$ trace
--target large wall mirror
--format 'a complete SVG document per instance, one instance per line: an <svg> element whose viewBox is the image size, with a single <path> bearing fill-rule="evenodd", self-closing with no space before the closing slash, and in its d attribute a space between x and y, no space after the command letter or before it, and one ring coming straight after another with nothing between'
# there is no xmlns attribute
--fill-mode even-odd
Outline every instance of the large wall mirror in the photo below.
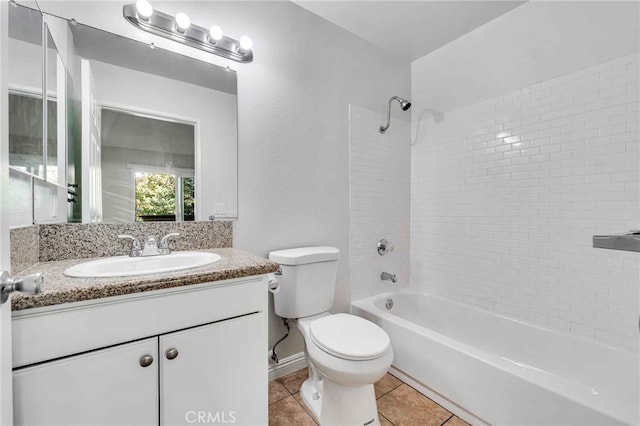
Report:
<svg viewBox="0 0 640 426"><path fill-rule="evenodd" d="M227 69L77 23L50 16L28 8L19 6L14 8L10 17L10 62L15 69L10 75L10 144L12 170L64 189L67 197L67 214L69 222L182 221L237 218L237 79L235 71Z"/></svg>

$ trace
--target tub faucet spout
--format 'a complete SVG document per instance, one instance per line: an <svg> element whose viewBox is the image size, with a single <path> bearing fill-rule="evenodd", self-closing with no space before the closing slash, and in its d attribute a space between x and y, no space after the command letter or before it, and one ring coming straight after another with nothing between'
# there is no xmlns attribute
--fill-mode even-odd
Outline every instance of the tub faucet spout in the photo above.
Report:
<svg viewBox="0 0 640 426"><path fill-rule="evenodd" d="M380 277L382 281L383 280L389 280L393 283L397 283L397 279L396 274L391 274L386 272L382 272Z"/></svg>

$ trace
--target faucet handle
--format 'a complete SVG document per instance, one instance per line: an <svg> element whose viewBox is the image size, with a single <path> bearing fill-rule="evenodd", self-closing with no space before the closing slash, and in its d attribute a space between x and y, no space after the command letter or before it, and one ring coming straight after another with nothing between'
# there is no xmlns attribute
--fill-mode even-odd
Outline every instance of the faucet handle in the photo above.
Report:
<svg viewBox="0 0 640 426"><path fill-rule="evenodd" d="M128 239L132 240L132 247L130 253L129 251L129 256L131 257L135 257L139 256L142 252L141 244L137 238L131 235L125 235L118 235L118 238L123 239Z"/></svg>
<svg viewBox="0 0 640 426"><path fill-rule="evenodd" d="M175 237L181 236L179 235L181 234L177 232L173 232L166 235L161 239L159 247L160 249L164 249L168 250L169 248L169 240Z"/></svg>
<svg viewBox="0 0 640 426"><path fill-rule="evenodd" d="M118 238L123 239L128 239L132 240L132 249L135 250L140 250L141 248L141 246L139 240L135 237L131 235L125 234L121 235L118 235Z"/></svg>

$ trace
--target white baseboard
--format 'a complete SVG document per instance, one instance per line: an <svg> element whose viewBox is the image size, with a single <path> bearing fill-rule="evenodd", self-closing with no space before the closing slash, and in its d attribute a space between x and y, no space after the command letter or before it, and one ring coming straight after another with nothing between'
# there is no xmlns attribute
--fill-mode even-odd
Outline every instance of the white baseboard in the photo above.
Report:
<svg viewBox="0 0 640 426"><path fill-rule="evenodd" d="M268 371L268 377L269 381L279 378L303 368L307 366L306 360L303 352L299 353L280 359L277 365L271 358L271 350L268 353L269 366Z"/></svg>
<svg viewBox="0 0 640 426"><path fill-rule="evenodd" d="M418 391L458 417L474 426L486 426L489 424L455 403L447 399L428 387L422 384L395 367L391 366L389 370L390 373Z"/></svg>

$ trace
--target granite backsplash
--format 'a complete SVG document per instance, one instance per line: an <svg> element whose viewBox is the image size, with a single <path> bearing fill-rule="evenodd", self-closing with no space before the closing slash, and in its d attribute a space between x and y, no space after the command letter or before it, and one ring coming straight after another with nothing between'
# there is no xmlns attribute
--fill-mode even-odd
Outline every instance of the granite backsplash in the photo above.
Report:
<svg viewBox="0 0 640 426"><path fill-rule="evenodd" d="M10 261L11 273L14 275L26 269L32 265L39 262L39 225L31 225L10 230Z"/></svg>
<svg viewBox="0 0 640 426"><path fill-rule="evenodd" d="M233 240L232 221L204 221L202 222L161 222L127 223L69 224L44 224L12 229L10 235L12 273L17 273L38 262L111 256L128 253L131 246L131 241L119 239L117 235L126 234L135 236L143 243L146 235L155 235L158 240L163 236L171 232L179 232L180 236L170 241L170 249L175 250L197 250L232 247Z"/></svg>

